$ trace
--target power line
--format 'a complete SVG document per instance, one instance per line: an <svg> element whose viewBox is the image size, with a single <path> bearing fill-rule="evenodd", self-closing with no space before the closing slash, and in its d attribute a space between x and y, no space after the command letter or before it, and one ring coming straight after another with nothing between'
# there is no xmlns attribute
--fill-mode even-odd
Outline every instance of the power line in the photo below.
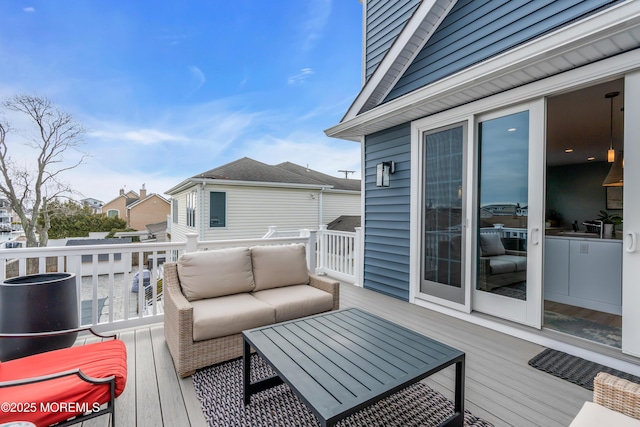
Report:
<svg viewBox="0 0 640 427"><path fill-rule="evenodd" d="M348 179L348 175L351 173L352 174L356 172L357 171L351 170L338 170L338 172L341 172L345 174L345 179Z"/></svg>

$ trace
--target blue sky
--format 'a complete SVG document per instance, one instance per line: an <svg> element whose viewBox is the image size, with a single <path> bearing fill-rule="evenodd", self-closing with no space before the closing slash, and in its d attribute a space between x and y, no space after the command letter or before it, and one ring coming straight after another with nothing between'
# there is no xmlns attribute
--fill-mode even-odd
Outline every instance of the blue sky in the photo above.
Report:
<svg viewBox="0 0 640 427"><path fill-rule="evenodd" d="M119 188L137 191L144 182L148 191L161 194L186 178L245 156L270 164L289 161L340 177L339 169L356 170L354 177L360 178L360 145L326 137L322 130L338 123L361 87L361 4L356 0L263 0L205 1L44 0L30 1L7 0L0 2L0 98L22 93L44 95L72 114L89 130L83 150L92 156L83 165L63 176L84 197L93 197L107 202L117 196ZM23 147L15 147L16 157L33 158Z"/></svg>

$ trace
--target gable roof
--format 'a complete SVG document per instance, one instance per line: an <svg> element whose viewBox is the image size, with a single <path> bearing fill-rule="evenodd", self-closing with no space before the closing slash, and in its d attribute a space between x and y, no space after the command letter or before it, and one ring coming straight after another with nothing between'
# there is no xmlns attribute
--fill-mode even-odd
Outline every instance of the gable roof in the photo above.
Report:
<svg viewBox="0 0 640 427"><path fill-rule="evenodd" d="M640 27L640 1L612 1L601 7L567 21L532 39L513 46L502 52L420 87L391 100L384 99L407 70L422 48L434 34L455 2L446 7L440 0L425 0L415 11L380 64L363 87L341 122L325 131L328 136L360 142L362 136L447 110L502 92L625 52L638 54ZM635 69L632 60L626 69ZM438 22L430 22L431 17L437 17ZM443 15L439 13L444 8L449 8Z"/></svg>
<svg viewBox="0 0 640 427"><path fill-rule="evenodd" d="M296 164L289 162L284 162L276 165L276 167L307 177L324 184L332 185L334 189L338 190L357 191L361 191L361 181L358 179L349 179L331 176Z"/></svg>
<svg viewBox="0 0 640 427"><path fill-rule="evenodd" d="M164 201L168 206L170 203L167 199L157 194L153 193L142 199L140 199L132 200L132 202L127 204L127 209L130 209L152 198L158 198L162 201Z"/></svg>
<svg viewBox="0 0 640 427"><path fill-rule="evenodd" d="M247 157L242 158L194 176L167 190L166 194L174 194L199 182L237 184L237 183L272 184L300 186L311 188L331 188L349 191L360 191L360 180L342 180L316 171L308 170L303 167L289 162L285 162L275 166L266 164Z"/></svg>
<svg viewBox="0 0 640 427"><path fill-rule="evenodd" d="M346 215L342 215L334 220L327 224L327 230L354 232L356 227L361 227L361 216L357 215L358 216Z"/></svg>

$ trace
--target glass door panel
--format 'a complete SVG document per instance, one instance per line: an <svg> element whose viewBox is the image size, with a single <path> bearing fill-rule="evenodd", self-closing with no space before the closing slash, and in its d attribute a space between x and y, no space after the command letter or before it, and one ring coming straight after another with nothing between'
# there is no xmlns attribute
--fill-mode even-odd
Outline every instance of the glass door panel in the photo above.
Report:
<svg viewBox="0 0 640 427"><path fill-rule="evenodd" d="M541 324L542 310L542 249L540 229L543 220L544 170L544 100L538 100L527 105L527 109L511 109L511 114L504 112L489 113L477 119L477 191L475 201L475 275L472 291L472 309L488 314L539 328Z"/></svg>
<svg viewBox="0 0 640 427"><path fill-rule="evenodd" d="M460 124L426 133L424 137L424 147L423 216L423 247L421 292L460 303L464 302L464 284L462 258L463 248L463 191L464 165L463 152L467 126Z"/></svg>
<svg viewBox="0 0 640 427"><path fill-rule="evenodd" d="M527 297L528 182L529 120L529 111L523 111L518 113L478 123L479 159L479 168L477 258L478 270L475 289L525 301Z"/></svg>

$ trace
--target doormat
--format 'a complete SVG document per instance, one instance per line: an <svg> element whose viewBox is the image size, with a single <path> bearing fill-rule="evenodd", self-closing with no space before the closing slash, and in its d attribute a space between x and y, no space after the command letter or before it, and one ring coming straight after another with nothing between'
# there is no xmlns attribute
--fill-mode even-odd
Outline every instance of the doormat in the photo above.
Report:
<svg viewBox="0 0 640 427"><path fill-rule="evenodd" d="M198 370L192 377L196 393L208 425L212 427L282 427L303 426L307 427L320 426L319 422L312 413L285 384L274 387L252 396L251 403L245 407L243 400L242 358ZM453 414L453 403L438 392L421 383L416 383L340 421L337 427L363 427L374 426L397 427L424 426L438 426L442 420ZM273 375L273 370L255 353L252 357L251 381ZM476 417L465 409L464 427L493 427L493 424Z"/></svg>
<svg viewBox="0 0 640 427"><path fill-rule="evenodd" d="M546 349L527 362L530 366L576 384L586 389L593 391L593 380L598 372L605 372L630 381L640 384L640 377L635 376L588 360L559 351L551 349Z"/></svg>
<svg viewBox="0 0 640 427"><path fill-rule="evenodd" d="M585 319L580 318L557 313L551 311L545 310L544 315L544 327L592 341L602 344L617 348L621 348L621 343L622 339L621 332L621 328L600 323Z"/></svg>

